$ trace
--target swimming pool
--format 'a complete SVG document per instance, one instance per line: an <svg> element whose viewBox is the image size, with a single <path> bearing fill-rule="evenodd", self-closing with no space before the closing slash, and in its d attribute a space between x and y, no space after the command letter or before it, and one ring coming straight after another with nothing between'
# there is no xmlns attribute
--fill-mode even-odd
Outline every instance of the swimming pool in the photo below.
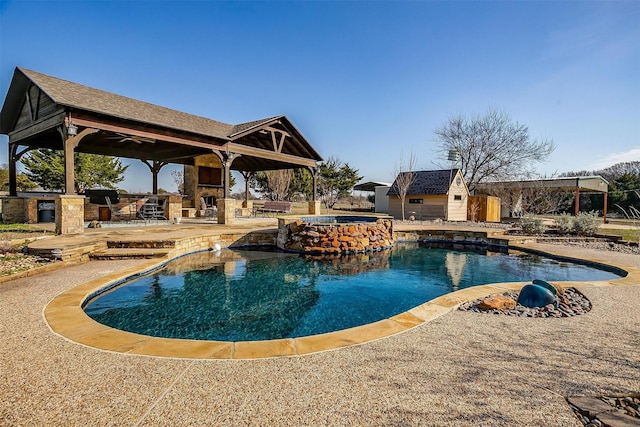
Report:
<svg viewBox="0 0 640 427"><path fill-rule="evenodd" d="M158 337L229 341L247 341L298 337L339 330L374 322L405 311L444 294L467 287L488 283L531 280L537 278L556 281L605 280L619 277L611 272L527 254L511 255L496 253L481 253L430 248L416 244L399 244L392 251L328 258L314 258L277 252L227 250L192 254L170 262L160 270L125 283L90 300L83 309L94 320L117 329Z"/></svg>

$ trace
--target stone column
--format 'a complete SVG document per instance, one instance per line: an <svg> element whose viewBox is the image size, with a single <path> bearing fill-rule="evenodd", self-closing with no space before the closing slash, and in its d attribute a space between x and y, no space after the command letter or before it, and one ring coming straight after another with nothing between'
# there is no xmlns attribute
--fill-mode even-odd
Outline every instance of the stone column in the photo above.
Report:
<svg viewBox="0 0 640 427"><path fill-rule="evenodd" d="M78 234L84 232L84 196L72 195L59 195L55 201L55 230L56 234Z"/></svg>
<svg viewBox="0 0 640 427"><path fill-rule="evenodd" d="M309 201L308 204L308 214L313 215L320 215L321 213L321 202L316 200L314 201Z"/></svg>
<svg viewBox="0 0 640 427"><path fill-rule="evenodd" d="M218 208L217 216L217 220L218 224L233 224L235 220L235 199L227 198L217 199L217 210Z"/></svg>
<svg viewBox="0 0 640 427"><path fill-rule="evenodd" d="M168 220L172 221L176 218L182 218L182 195L167 195L167 201L165 205L165 210L164 215Z"/></svg>

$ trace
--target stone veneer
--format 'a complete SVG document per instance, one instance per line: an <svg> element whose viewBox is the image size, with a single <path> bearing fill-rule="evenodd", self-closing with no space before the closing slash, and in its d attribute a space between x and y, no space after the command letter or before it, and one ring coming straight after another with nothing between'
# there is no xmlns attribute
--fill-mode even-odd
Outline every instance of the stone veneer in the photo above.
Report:
<svg viewBox="0 0 640 427"><path fill-rule="evenodd" d="M59 195L55 202L55 230L56 234L78 234L84 232L84 203L85 197L76 195Z"/></svg>
<svg viewBox="0 0 640 427"><path fill-rule="evenodd" d="M279 218L279 229L277 245L280 249L295 252L318 254L342 254L372 252L393 247L393 239L392 222L390 217L324 217L318 216L307 218Z"/></svg>

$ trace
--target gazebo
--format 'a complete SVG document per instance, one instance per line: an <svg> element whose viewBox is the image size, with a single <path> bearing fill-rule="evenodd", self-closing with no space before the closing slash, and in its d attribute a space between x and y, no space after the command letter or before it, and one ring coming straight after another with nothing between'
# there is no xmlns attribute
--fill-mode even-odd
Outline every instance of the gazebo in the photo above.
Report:
<svg viewBox="0 0 640 427"><path fill-rule="evenodd" d="M317 162L323 159L286 116L282 115L234 125L170 109L107 92L18 67L14 74L0 114L0 132L9 136L9 195L16 197L16 164L24 154L33 149L46 148L64 151L65 161L65 189L56 205L56 231L63 232L82 232L72 225L72 231L59 222L58 203L64 213L65 205L76 197L74 189L74 152L107 155L140 160L148 166L152 175L153 194L158 192L157 176L163 166L172 163L186 165L185 174L196 180L194 192L204 188L215 192L218 205L218 221L225 224L234 220L234 205L230 200L229 178L231 170L240 171L245 179L248 194L248 183L252 173L259 171L296 168L307 168L313 176L314 196L309 205L310 213L317 213L319 206L316 195ZM199 194L189 194L197 203Z"/></svg>

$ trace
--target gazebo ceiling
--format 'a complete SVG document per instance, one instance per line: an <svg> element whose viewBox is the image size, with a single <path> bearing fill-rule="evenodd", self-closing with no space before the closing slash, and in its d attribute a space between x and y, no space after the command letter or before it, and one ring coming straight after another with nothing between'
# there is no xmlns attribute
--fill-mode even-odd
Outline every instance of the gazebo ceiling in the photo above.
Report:
<svg viewBox="0 0 640 427"><path fill-rule="evenodd" d="M147 103L63 80L17 67L0 114L0 132L9 135L9 144L35 148L63 149L66 129L69 124L77 126L79 135L85 128L93 131L80 139L74 151L169 163L193 164L195 156L215 153L224 158L232 158L231 170L253 171L307 167L314 168L321 157L286 116L278 116L236 125L228 124Z"/></svg>

